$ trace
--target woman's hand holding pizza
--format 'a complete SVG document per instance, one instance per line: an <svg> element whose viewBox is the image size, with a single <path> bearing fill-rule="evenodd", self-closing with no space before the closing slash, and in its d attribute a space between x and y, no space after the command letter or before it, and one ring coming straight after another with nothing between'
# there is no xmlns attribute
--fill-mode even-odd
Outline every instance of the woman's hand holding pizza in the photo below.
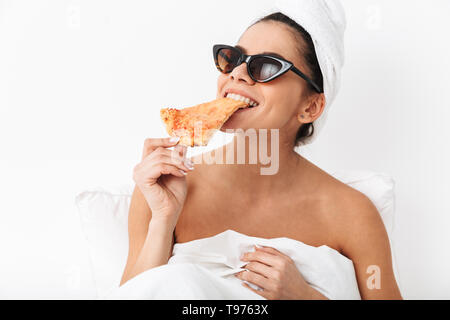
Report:
<svg viewBox="0 0 450 320"><path fill-rule="evenodd" d="M177 145L179 138L164 138L160 139L145 139L144 148L141 162L134 167L133 178L140 190L143 194L152 212L152 220L161 219L172 224L175 226L184 203L187 192L186 175L188 171L193 170L193 163L188 159L186 159L186 147ZM173 150L167 149L174 146Z"/></svg>

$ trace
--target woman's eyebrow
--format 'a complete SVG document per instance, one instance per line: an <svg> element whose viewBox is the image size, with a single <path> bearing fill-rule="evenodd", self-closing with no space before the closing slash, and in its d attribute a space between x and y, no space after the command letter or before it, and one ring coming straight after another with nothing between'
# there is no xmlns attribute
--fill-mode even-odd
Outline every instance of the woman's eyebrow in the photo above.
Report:
<svg viewBox="0 0 450 320"><path fill-rule="evenodd" d="M259 54L264 54L271 55L275 57L277 57L284 60L288 60L281 55L273 52L266 51ZM239 45L235 45L235 47L239 49L245 54L246 54L246 50L241 46Z"/></svg>

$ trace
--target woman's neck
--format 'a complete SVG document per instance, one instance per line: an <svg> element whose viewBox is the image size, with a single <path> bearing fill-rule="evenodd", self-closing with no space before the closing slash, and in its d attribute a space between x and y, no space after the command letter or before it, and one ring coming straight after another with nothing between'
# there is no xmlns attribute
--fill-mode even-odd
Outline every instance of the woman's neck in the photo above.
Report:
<svg viewBox="0 0 450 320"><path fill-rule="evenodd" d="M210 152L203 157L203 161L209 164L217 164L214 178L216 183L226 188L232 188L236 191L248 194L251 193L255 195L268 195L273 194L274 190L281 192L286 189L301 178L298 174L302 167L306 167L307 161L294 151L294 145L276 134L267 133L266 138L261 134L254 136L245 136L237 134L230 143Z"/></svg>

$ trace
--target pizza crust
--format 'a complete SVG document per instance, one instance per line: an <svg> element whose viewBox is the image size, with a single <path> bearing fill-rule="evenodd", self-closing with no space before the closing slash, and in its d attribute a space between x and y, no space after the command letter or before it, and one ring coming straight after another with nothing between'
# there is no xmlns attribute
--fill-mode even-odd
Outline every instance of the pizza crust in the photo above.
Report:
<svg viewBox="0 0 450 320"><path fill-rule="evenodd" d="M248 107L247 103L229 98L220 98L213 101L182 109L168 108L161 109L160 114L162 120L166 126L166 130L170 136L180 137L179 144L187 146L203 146L207 145L215 131L221 128L223 124L227 121L232 114L240 108Z"/></svg>

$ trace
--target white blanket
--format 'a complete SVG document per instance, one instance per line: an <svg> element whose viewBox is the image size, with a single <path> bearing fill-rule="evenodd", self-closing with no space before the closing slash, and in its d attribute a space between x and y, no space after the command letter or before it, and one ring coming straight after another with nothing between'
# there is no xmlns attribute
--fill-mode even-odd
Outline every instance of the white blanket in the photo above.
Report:
<svg viewBox="0 0 450 320"><path fill-rule="evenodd" d="M231 230L228 230L214 236L174 245L173 254L166 265L148 270L130 280L121 287L114 290L106 299L210 299L214 300L231 299L265 299L241 285L241 280L236 278L234 274L241 271L246 263L238 260L242 253L252 251L254 245L270 246L291 257L306 281L314 288L330 299L360 299L356 278L352 261L328 246L313 247L289 238L280 238L268 239L248 236Z"/></svg>

